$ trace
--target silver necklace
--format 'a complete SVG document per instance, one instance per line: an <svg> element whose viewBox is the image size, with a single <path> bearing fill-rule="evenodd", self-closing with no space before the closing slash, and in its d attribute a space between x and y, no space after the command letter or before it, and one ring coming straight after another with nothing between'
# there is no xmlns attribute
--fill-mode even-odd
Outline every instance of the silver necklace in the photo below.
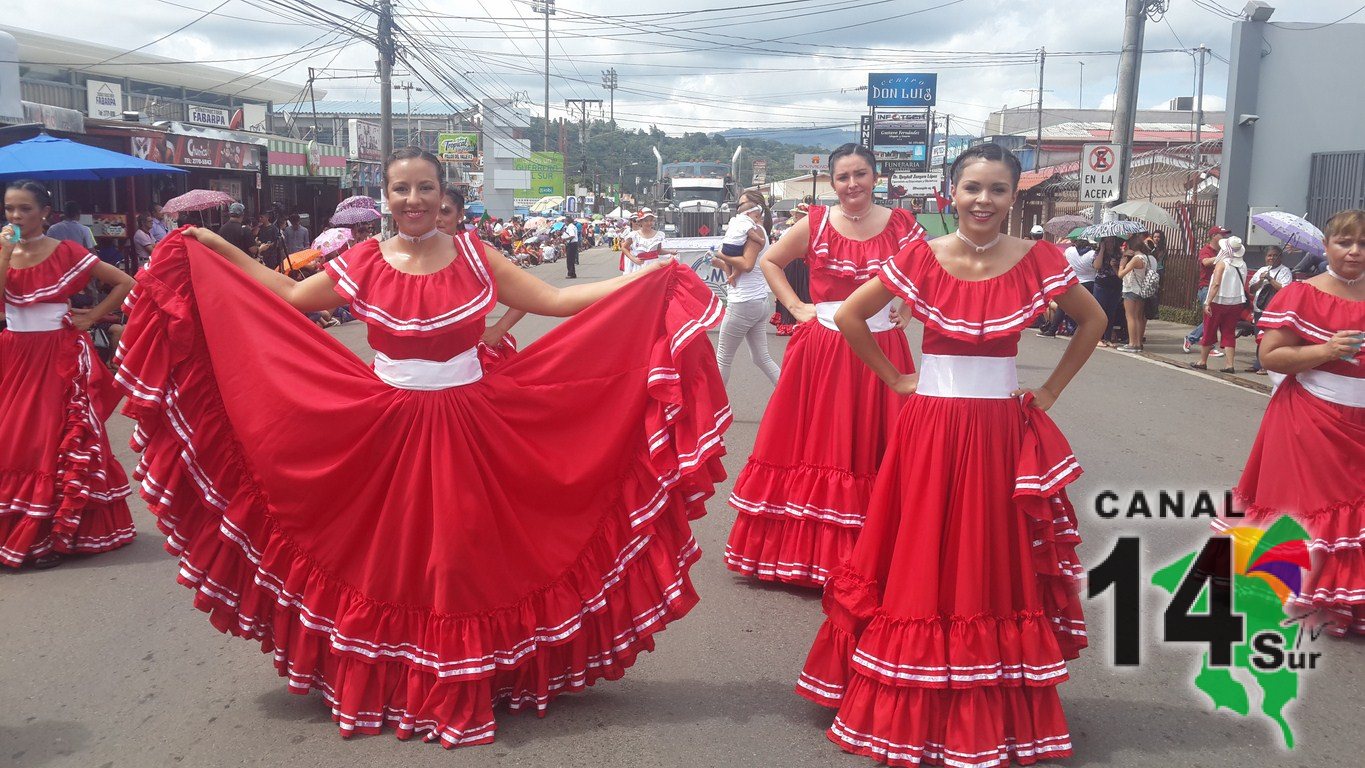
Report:
<svg viewBox="0 0 1365 768"><path fill-rule="evenodd" d="M397 237L410 243L416 244L429 239L435 236L439 233L438 229L434 228L421 235L413 236L398 231Z"/></svg>
<svg viewBox="0 0 1365 768"><path fill-rule="evenodd" d="M999 243L1003 236L1003 233L998 233L994 239L985 245L978 245L967 237L959 230L955 230L954 234L964 243L973 248L976 254L981 254L989 250Z"/></svg>
<svg viewBox="0 0 1365 768"><path fill-rule="evenodd" d="M840 205L838 209L842 216L851 221L858 222L867 216L873 206L869 205L862 213L856 215L850 214Z"/></svg>
<svg viewBox="0 0 1365 768"><path fill-rule="evenodd" d="M1332 277L1348 286L1354 285L1365 279L1365 275L1350 279L1345 278L1336 272L1328 265L1325 271Z"/></svg>

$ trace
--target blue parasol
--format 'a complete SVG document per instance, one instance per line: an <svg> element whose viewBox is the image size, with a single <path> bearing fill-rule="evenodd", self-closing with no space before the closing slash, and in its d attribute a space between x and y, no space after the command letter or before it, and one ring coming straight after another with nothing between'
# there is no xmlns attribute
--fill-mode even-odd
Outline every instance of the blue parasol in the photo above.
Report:
<svg viewBox="0 0 1365 768"><path fill-rule="evenodd" d="M183 174L188 171L170 166L41 133L31 139L0 147L0 181L27 178L48 181L58 180L67 181L77 180L94 181L144 175Z"/></svg>

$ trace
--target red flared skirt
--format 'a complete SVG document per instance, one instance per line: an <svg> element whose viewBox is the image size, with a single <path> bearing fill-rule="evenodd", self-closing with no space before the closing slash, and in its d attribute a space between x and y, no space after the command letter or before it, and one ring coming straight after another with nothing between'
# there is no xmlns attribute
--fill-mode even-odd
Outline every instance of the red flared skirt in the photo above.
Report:
<svg viewBox="0 0 1365 768"><path fill-rule="evenodd" d="M685 615L697 600L687 573L700 554L689 527L724 474L720 461L730 411L705 331L720 315L712 294L684 268L662 269L594 305L468 386L433 392L391 389L350 351L212 253L187 239L179 248L163 248L139 283L118 377L131 394L125 411L136 420L142 492L180 563L179 578L220 631L259 641L293 692L322 691L344 736L393 726L400 739L419 733L448 747L493 741L495 705L542 710L557 695L620 676L668 623Z"/></svg>
<svg viewBox="0 0 1365 768"><path fill-rule="evenodd" d="M1323 611L1322 622L1333 635L1365 634L1365 481L1361 481L1365 458L1365 408L1338 405L1313 396L1292 378L1283 382L1271 398L1235 495L1244 508L1246 520L1218 520L1216 528L1248 524L1267 525L1281 514L1289 514L1308 530L1312 567L1301 593L1291 601L1290 608L1301 613Z"/></svg>
<svg viewBox="0 0 1365 768"><path fill-rule="evenodd" d="M124 470L114 458L104 426L121 394L106 369L100 364L87 335L70 327L55 331L31 333L0 332L0 564L16 567L49 553L88 554L108 551L130 543L136 535L126 499L130 492Z"/></svg>
<svg viewBox="0 0 1365 768"><path fill-rule="evenodd" d="M840 334L813 321L798 325L784 357L781 376L762 419L752 453L737 480L729 502L739 512L729 537L724 558L729 569L759 579L816 588L824 584L831 571L852 554L883 453L905 399L881 382L853 352ZM915 368L905 333L895 330L874 334L881 349L898 369L910 374Z"/></svg>
<svg viewBox="0 0 1365 768"><path fill-rule="evenodd" d="M1081 471L1063 436L1047 416L1014 400L974 400L912 396L902 413L872 495L864 528L849 562L838 568L826 584L823 602L826 615L798 683L798 694L839 711L827 736L845 750L894 765L992 766L1068 756L1073 748L1055 687L1067 678L1066 663L1086 645L1085 627L1074 582L1082 574L1074 549L1079 542L1073 510L1063 490Z"/></svg>

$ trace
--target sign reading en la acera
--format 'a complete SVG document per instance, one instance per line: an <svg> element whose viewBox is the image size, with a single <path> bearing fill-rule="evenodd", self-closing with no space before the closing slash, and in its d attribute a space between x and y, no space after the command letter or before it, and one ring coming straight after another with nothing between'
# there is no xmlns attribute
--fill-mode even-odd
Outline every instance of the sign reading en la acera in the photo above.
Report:
<svg viewBox="0 0 1365 768"><path fill-rule="evenodd" d="M1080 202L1098 203L1110 201L1118 198L1120 185L1118 163L1120 144L1085 144L1082 148L1080 163L1080 175L1079 196Z"/></svg>

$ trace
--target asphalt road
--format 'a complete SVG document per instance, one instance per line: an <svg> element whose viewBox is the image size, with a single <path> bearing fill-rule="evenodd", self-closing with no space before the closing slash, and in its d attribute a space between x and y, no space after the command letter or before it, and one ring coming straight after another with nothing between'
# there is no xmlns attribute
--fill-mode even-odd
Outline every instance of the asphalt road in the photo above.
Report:
<svg viewBox="0 0 1365 768"><path fill-rule="evenodd" d="M859 766L873 763L841 753L822 736L831 714L793 695L792 686L822 615L817 594L748 583L725 571L720 556L733 513L725 504L727 482L694 528L706 554L691 573L703 600L690 616L670 627L624 678L556 701L546 718L501 712L496 744L450 751L385 735L341 740L320 698L291 695L255 644L220 635L193 606L143 504L134 502L140 537L128 548L47 571L0 572L0 766L107 768L134 766L630 766ZM1092 645L1061 689L1076 749L1071 766L1143 766L1358 765L1365 746L1360 711L1365 642L1318 639L1322 668L1304 674L1301 695L1287 710L1299 745L1285 753L1278 730L1268 719L1216 712L1191 683L1203 647L1159 643L1165 594L1144 586L1142 666L1120 670L1111 665L1113 631L1109 595L1086 603ZM1226 489L1236 481L1267 399L1264 395L1151 361L1101 350L1052 412L1087 470L1074 488L1087 566L1104 559L1120 535L1139 535L1147 573L1201 546L1208 534L1205 520L1104 520L1092 510L1099 491ZM730 385L736 420L726 439L732 479L748 454L771 387L742 351ZM1040 384L1065 342L1026 335L1020 351L1021 381ZM580 276L597 279L612 274L616 256L600 250L586 253ZM130 468L129 421L118 415L109 426L120 459ZM363 328L354 323L334 331L352 349L366 355ZM529 317L516 332L525 344L553 326L552 321ZM562 283L562 265L547 265L535 273ZM772 336L773 354L779 358L786 341Z"/></svg>

